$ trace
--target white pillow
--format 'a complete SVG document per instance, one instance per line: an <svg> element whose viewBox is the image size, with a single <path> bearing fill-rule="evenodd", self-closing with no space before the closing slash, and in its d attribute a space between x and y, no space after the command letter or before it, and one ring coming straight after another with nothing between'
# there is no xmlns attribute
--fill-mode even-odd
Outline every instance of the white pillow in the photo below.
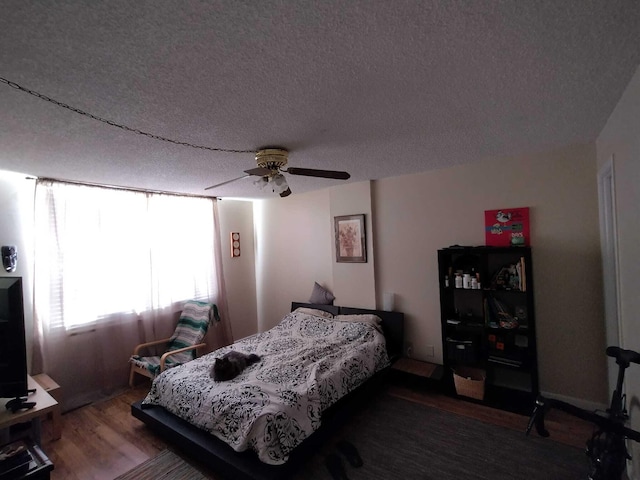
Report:
<svg viewBox="0 0 640 480"><path fill-rule="evenodd" d="M381 322L382 322L381 318L376 315L372 314L352 314L348 315L337 315L332 318L337 321L356 322L364 323L368 324L372 326L381 333L383 333Z"/></svg>
<svg viewBox="0 0 640 480"><path fill-rule="evenodd" d="M332 313L318 309L309 308L305 307L298 307L294 312L301 313L331 319L335 317Z"/></svg>

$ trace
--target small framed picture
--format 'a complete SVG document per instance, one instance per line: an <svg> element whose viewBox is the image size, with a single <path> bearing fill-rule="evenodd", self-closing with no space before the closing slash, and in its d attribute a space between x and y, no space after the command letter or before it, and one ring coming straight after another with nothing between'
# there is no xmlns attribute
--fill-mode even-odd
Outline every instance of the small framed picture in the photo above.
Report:
<svg viewBox="0 0 640 480"><path fill-rule="evenodd" d="M365 214L358 214L356 215L340 216L334 217L336 253L336 261L339 263L367 263L366 248Z"/></svg>

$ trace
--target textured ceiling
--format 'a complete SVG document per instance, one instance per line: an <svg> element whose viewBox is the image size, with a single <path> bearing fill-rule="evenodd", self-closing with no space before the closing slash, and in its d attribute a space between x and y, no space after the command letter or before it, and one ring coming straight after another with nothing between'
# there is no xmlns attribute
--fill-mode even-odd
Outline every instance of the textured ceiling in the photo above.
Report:
<svg viewBox="0 0 640 480"><path fill-rule="evenodd" d="M96 2L4 0L0 16L0 76L104 119L180 141L224 149L252 150L271 144L290 149L289 166L345 170L357 181L401 175L486 159L541 151L596 139L640 61L640 2L636 0L354 1L337 0L123 1ZM205 193L204 187L241 176L242 171L256 166L252 153L228 153L196 149L159 141L118 129L62 108L0 83L0 168L43 177L176 192L239 197L274 196L256 189L248 178ZM294 194L335 185L341 181L287 176Z"/></svg>

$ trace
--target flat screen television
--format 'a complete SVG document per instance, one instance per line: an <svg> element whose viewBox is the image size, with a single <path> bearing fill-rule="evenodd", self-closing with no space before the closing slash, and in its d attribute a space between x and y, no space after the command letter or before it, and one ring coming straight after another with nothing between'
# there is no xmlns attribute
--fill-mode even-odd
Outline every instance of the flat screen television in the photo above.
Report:
<svg viewBox="0 0 640 480"><path fill-rule="evenodd" d="M33 407L32 402L26 402L29 393L28 384L24 313L23 300L22 277L0 277L0 398L9 398L14 399L6 403L6 409L16 410Z"/></svg>

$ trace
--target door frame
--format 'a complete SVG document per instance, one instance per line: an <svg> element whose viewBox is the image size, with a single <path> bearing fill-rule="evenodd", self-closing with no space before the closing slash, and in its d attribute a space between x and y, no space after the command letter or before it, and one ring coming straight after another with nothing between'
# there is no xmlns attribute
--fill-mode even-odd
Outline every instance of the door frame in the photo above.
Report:
<svg viewBox="0 0 640 480"><path fill-rule="evenodd" d="M601 245L605 318L605 325L607 346L614 345L623 347L623 338L620 317L620 298L618 242L616 215L616 206L614 156L612 155L602 166L598 172L598 195ZM609 394L615 388L617 377L617 366L614 359L608 357L608 372Z"/></svg>

